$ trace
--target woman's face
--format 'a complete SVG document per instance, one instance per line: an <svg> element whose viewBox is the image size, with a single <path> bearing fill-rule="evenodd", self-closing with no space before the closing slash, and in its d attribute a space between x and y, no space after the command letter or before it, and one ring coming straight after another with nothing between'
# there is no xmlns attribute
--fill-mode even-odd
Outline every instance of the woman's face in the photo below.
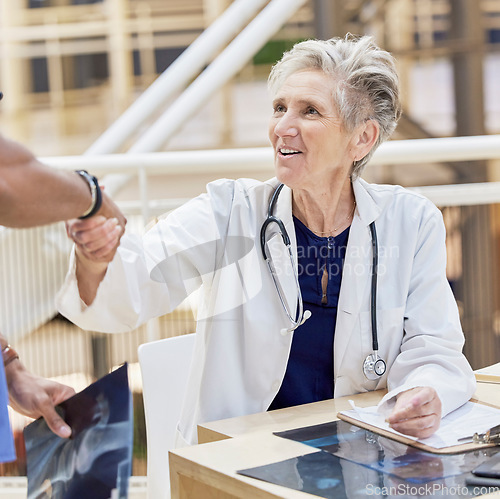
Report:
<svg viewBox="0 0 500 499"><path fill-rule="evenodd" d="M350 175L355 153L352 143L354 134L346 133L341 123L333 98L334 79L320 70L305 70L294 73L287 78L274 97L273 104L273 114L270 121L269 136L274 149L276 174L278 179L290 187L303 189L325 186L325 182L343 182Z"/></svg>

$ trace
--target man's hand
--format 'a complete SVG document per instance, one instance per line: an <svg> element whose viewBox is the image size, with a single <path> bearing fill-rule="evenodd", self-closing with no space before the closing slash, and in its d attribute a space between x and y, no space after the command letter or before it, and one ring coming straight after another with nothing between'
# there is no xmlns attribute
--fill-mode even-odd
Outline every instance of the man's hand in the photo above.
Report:
<svg viewBox="0 0 500 499"><path fill-rule="evenodd" d="M71 434L71 429L58 414L54 407L68 398L74 395L75 391L71 387L34 375L25 368L18 359L10 363L6 368L6 375L11 408L24 415L35 419L42 416L45 420L52 431L57 435L63 438L68 438Z"/></svg>
<svg viewBox="0 0 500 499"><path fill-rule="evenodd" d="M113 200L104 192L105 188L104 186L101 186L102 202L101 207L97 213L99 215L109 219L116 218L118 221L118 223L124 230L126 225L127 221L125 217Z"/></svg>
<svg viewBox="0 0 500 499"><path fill-rule="evenodd" d="M441 402L435 390L430 387L418 387L400 393L397 397L397 400L394 408L388 419L390 426L395 430L402 433L420 438L426 438L434 434L440 425L442 409Z"/></svg>

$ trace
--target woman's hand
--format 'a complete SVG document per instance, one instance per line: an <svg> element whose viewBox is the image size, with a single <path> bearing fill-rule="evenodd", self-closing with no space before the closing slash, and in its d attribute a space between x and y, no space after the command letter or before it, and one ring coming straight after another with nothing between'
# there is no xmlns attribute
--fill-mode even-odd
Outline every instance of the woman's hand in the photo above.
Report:
<svg viewBox="0 0 500 499"><path fill-rule="evenodd" d="M79 219L66 222L67 235L76 243L76 275L81 299L88 305L92 303L95 297L100 283L104 277L108 264L114 257L124 230L117 218L108 219L100 215L85 219Z"/></svg>
<svg viewBox="0 0 500 499"><path fill-rule="evenodd" d="M71 434L71 429L58 414L54 407L68 398L74 395L75 391L71 387L34 375L25 368L18 359L10 363L6 368L6 375L11 408L24 415L35 419L42 416L51 430L57 435L63 438L68 438Z"/></svg>
<svg viewBox="0 0 500 499"><path fill-rule="evenodd" d="M102 202L101 207L97 213L97 215L102 216L108 219L114 218L118 219L119 224L124 230L127 220L121 211L116 204L105 192L105 186L101 184L101 188Z"/></svg>
<svg viewBox="0 0 500 499"><path fill-rule="evenodd" d="M397 400L394 408L388 419L390 426L395 430L402 433L420 438L426 438L434 434L440 425L442 409L441 402L435 390L430 387L418 387L400 393L397 397Z"/></svg>
<svg viewBox="0 0 500 499"><path fill-rule="evenodd" d="M93 262L110 262L113 258L124 230L124 229L117 218L107 218L99 215L86 219L76 219L66 222L66 228L68 236L75 242L78 256L83 256L86 261Z"/></svg>

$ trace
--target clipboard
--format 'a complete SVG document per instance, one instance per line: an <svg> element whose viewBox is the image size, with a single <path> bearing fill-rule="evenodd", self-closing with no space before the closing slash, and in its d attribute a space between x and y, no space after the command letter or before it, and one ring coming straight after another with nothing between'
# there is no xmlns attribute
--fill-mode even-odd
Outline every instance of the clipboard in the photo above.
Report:
<svg viewBox="0 0 500 499"><path fill-rule="evenodd" d="M435 448L399 434L393 433L372 425L363 422L359 420L338 412L337 417L344 421L382 436L396 441L431 453L440 454L457 454L494 446L497 444L489 443L475 443L471 442L442 448Z"/></svg>
<svg viewBox="0 0 500 499"><path fill-rule="evenodd" d="M498 444L492 443L480 443L468 442L441 448L434 447L405 436L401 434L397 434L374 425L373 425L339 412L337 415L338 418L346 422L393 440L419 449L428 452L436 454L457 454L481 449L491 447L498 446ZM485 404L471 398L471 402L500 409L499 407L491 404Z"/></svg>

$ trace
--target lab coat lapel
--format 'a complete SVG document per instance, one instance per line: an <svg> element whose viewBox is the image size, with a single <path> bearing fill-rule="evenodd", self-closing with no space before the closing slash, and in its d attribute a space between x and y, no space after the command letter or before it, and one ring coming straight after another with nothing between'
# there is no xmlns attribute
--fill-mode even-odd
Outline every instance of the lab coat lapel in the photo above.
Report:
<svg viewBox="0 0 500 499"><path fill-rule="evenodd" d="M379 208L363 186L360 180L356 180L353 184L357 207L351 226L345 259L339 301L335 334L334 357L335 372L338 372L346 352L347 346L359 315L362 303L369 294L367 289L370 285L371 279L372 255L372 246L371 235L369 226L380 214Z"/></svg>
<svg viewBox="0 0 500 499"><path fill-rule="evenodd" d="M288 309L295 319L297 304L297 289L294 275L288 251L283 242L281 235L277 230L277 224L271 224L269 229L272 235L268 240L267 246L277 273L279 284L280 284L287 303ZM295 269L297 268L297 248L296 239L292 215L292 201L291 190L286 186L284 186L279 196L273 215L282 220L288 233L290 239Z"/></svg>

